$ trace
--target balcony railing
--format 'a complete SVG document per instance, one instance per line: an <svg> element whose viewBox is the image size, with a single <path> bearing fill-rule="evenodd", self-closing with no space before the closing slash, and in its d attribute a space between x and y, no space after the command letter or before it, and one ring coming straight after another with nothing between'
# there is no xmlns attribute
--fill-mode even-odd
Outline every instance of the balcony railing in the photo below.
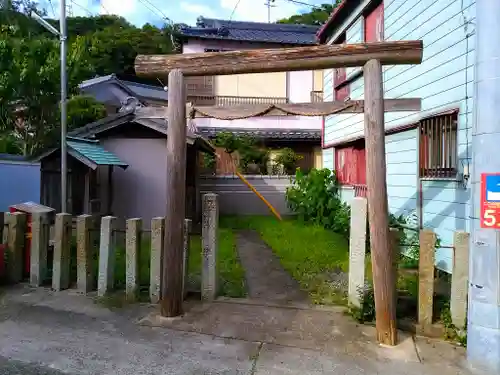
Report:
<svg viewBox="0 0 500 375"><path fill-rule="evenodd" d="M353 184L354 192L354 196L357 197L362 197L367 198L367 185L363 184L355 184L354 186Z"/></svg>
<svg viewBox="0 0 500 375"><path fill-rule="evenodd" d="M284 97L256 97L234 96L227 96L189 95L187 99L190 103L191 102L196 105L203 106L230 106L242 104L283 104L288 103L288 99Z"/></svg>
<svg viewBox="0 0 500 375"><path fill-rule="evenodd" d="M315 103L318 102L323 102L323 91L311 91L310 94L311 98L311 102Z"/></svg>

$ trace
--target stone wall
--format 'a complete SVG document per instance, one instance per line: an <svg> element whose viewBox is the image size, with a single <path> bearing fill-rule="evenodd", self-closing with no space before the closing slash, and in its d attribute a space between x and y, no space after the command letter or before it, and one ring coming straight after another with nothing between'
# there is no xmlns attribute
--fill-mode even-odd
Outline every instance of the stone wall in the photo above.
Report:
<svg viewBox="0 0 500 375"><path fill-rule="evenodd" d="M229 175L225 176L200 176L200 182L201 194L213 192L219 195L220 215L272 215L265 203L247 186L235 175ZM261 194L266 198L281 215L287 215L292 213L287 206L285 195L286 189L291 184L290 180L290 176L275 176L245 175L245 177L252 186Z"/></svg>

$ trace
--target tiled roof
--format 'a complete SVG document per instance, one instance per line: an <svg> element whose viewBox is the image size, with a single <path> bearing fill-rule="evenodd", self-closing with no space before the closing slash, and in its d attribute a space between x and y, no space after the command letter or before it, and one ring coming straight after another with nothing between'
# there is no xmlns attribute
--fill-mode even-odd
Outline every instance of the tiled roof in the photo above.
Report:
<svg viewBox="0 0 500 375"><path fill-rule="evenodd" d="M117 156L110 152L106 150L101 146L99 145L98 141L89 140L77 138L72 138L68 137L67 145L70 149L70 152L73 151L89 161L97 165L111 165L123 167L127 167L128 165L120 160Z"/></svg>
<svg viewBox="0 0 500 375"><path fill-rule="evenodd" d="M167 93L163 87L155 85L151 85L119 79L114 73L106 76L97 77L83 81L78 85L79 89L85 92L88 89L104 83L114 83L127 92L128 95L135 96L141 99L147 99L168 100Z"/></svg>
<svg viewBox="0 0 500 375"><path fill-rule="evenodd" d="M298 130L294 131L282 129L268 129L264 130L258 129L242 129L228 128L198 127L198 132L203 135L209 137L213 137L222 132L230 132L239 135L248 135L256 138L281 139L296 139L321 140L321 130Z"/></svg>
<svg viewBox="0 0 500 375"><path fill-rule="evenodd" d="M318 29L317 26L289 24L264 23L222 20L199 17L197 21L196 27L182 25L179 31L179 36L186 38L196 38L241 41L304 45L309 45L316 44L315 36Z"/></svg>
<svg viewBox="0 0 500 375"><path fill-rule="evenodd" d="M69 132L68 136L81 138L90 137L94 135L96 130L99 130L106 126L110 124L116 125L120 125L128 122L134 119L134 110L126 110L128 111L119 112L115 114L110 115L104 118L75 129Z"/></svg>

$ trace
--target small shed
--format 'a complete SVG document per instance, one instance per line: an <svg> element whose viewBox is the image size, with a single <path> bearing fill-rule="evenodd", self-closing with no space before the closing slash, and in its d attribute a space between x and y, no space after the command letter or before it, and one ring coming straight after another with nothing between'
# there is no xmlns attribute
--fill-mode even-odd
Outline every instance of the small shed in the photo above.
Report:
<svg viewBox="0 0 500 375"><path fill-rule="evenodd" d="M166 202L166 180L169 174L166 167L167 149L167 126L164 120L157 119L137 118L133 111L124 111L70 132L67 139L68 159L68 210L71 214L78 215L84 213L99 215L112 215L123 219L135 217L143 218L145 227L149 227L151 218L165 216ZM199 153L214 153L214 147L202 137L188 130L186 160L186 216L196 222L201 219L201 200L198 180L199 168ZM60 210L60 147L51 150L40 157L42 169L42 203Z"/></svg>

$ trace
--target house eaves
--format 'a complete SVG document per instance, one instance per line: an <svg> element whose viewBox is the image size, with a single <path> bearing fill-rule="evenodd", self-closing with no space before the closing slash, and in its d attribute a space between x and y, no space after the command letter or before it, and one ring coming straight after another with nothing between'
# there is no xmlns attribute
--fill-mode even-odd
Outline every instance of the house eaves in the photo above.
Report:
<svg viewBox="0 0 500 375"><path fill-rule="evenodd" d="M117 98L121 105L124 105L127 99L131 97L135 98L140 101L143 106L147 100L160 101L168 101L168 95L164 87L144 84L120 79L114 74L111 74L106 76L93 78L82 82L78 86L81 91L94 96L98 100L104 102L103 97ZM102 90L108 90L108 95L106 95Z"/></svg>
<svg viewBox="0 0 500 375"><path fill-rule="evenodd" d="M96 134L115 127L129 122L134 120L135 116L134 114L134 110L127 110L106 117L97 121L88 124L82 127L73 130L68 133L68 136L72 137L76 137L85 138L94 137Z"/></svg>
<svg viewBox="0 0 500 375"><path fill-rule="evenodd" d="M250 136L259 139L291 140L321 140L321 130L297 130L275 129L257 129L222 127L199 127L198 130L199 134L209 138L213 138L222 132L229 132L241 136Z"/></svg>
<svg viewBox="0 0 500 375"><path fill-rule="evenodd" d="M339 4L335 7L327 21L319 28L316 34L317 43L321 44L325 43L331 35L333 30L335 29L335 25L341 24L355 9L355 8L361 4L361 0L341 0ZM372 5L377 1L373 1L368 5Z"/></svg>
<svg viewBox="0 0 500 375"><path fill-rule="evenodd" d="M162 134L166 137L167 135L167 124L165 119L157 118L149 118L145 116L137 116L134 110L129 110L115 114L76 129L68 133L68 137L73 137L91 139L98 138L98 135L105 132L131 122L141 125ZM187 128L186 142L191 145L196 145L204 151L210 153L214 152L215 148L209 141L202 136L193 132L193 131Z"/></svg>

